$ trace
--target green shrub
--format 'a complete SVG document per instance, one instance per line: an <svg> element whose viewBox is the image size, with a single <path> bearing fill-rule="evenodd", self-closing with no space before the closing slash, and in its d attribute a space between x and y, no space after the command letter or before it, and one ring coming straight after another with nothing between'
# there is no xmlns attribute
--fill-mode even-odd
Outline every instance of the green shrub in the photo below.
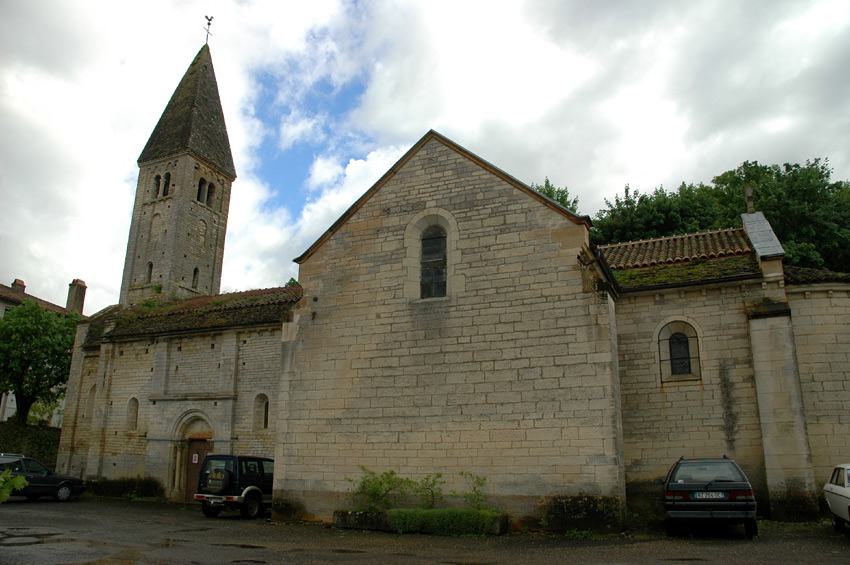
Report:
<svg viewBox="0 0 850 565"><path fill-rule="evenodd" d="M353 490L349 491L348 496L357 511L374 512L384 512L391 506L391 496L402 495L409 491L413 483L410 479L400 477L392 470L383 472L379 475L361 464L362 477L356 480L349 478L344 479L354 486Z"/></svg>
<svg viewBox="0 0 850 565"><path fill-rule="evenodd" d="M0 475L0 504L6 501L14 489L15 490L21 489L28 484L26 480L23 476L18 476L12 477L11 469L5 469Z"/></svg>
<svg viewBox="0 0 850 565"><path fill-rule="evenodd" d="M133 500L145 498L158 498L164 496L164 489L161 483L155 478L120 478L118 479L90 479L86 481L87 491L97 496L125 498Z"/></svg>
<svg viewBox="0 0 850 565"><path fill-rule="evenodd" d="M492 510L462 509L451 508L435 509L407 508L388 510L387 515L390 526L399 533L423 533L450 536L475 535L481 536L486 535L491 531L494 521L499 519L500 515Z"/></svg>
<svg viewBox="0 0 850 565"><path fill-rule="evenodd" d="M412 487L413 492L420 498L420 504L422 508L429 509L433 509L436 503L443 499L442 485L446 483L441 478L442 474L439 472L433 475L427 475L418 482L413 482Z"/></svg>
<svg viewBox="0 0 850 565"><path fill-rule="evenodd" d="M0 423L0 452L23 454L37 459L51 469L55 469L57 459L61 429L42 426L23 426L11 421Z"/></svg>
<svg viewBox="0 0 850 565"><path fill-rule="evenodd" d="M469 485L468 490L459 493L453 490L451 492L452 497L460 498L475 510L482 510L487 497L483 492L483 488L486 484L487 479L483 476L474 475L470 472L462 471L458 474L465 478Z"/></svg>

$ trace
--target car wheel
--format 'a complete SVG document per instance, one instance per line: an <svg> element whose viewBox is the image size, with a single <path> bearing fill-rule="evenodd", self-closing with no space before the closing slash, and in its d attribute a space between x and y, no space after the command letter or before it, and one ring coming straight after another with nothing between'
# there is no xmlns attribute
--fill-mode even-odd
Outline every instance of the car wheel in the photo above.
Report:
<svg viewBox="0 0 850 565"><path fill-rule="evenodd" d="M844 532L844 520L832 513L832 510L829 511L829 516L832 521L832 526L836 532Z"/></svg>
<svg viewBox="0 0 850 565"><path fill-rule="evenodd" d="M62 484L58 489L55 495L55 499L58 501L63 502L69 501L72 495L72 490L71 486L66 484Z"/></svg>
<svg viewBox="0 0 850 565"><path fill-rule="evenodd" d="M213 506L205 502L202 505L202 511L205 516L212 518L216 517L220 514L222 510L222 506Z"/></svg>
<svg viewBox="0 0 850 565"><path fill-rule="evenodd" d="M664 521L664 526L666 535L672 537L678 536L681 532L680 526L672 520L667 517Z"/></svg>
<svg viewBox="0 0 850 565"><path fill-rule="evenodd" d="M746 536L751 539L758 536L758 523L756 517L748 520L744 523L745 531Z"/></svg>
<svg viewBox="0 0 850 565"><path fill-rule="evenodd" d="M255 494L249 494L245 499L240 509L241 516L246 519L255 519L260 515L262 506L260 497Z"/></svg>

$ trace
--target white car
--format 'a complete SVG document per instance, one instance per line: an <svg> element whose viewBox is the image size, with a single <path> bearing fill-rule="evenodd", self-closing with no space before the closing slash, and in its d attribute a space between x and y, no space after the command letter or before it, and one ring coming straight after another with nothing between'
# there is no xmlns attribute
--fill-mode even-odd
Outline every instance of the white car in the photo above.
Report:
<svg viewBox="0 0 850 565"><path fill-rule="evenodd" d="M834 528L838 531L842 531L846 524L850 524L850 463L836 465L828 482L824 486L824 493L829 508L830 514Z"/></svg>

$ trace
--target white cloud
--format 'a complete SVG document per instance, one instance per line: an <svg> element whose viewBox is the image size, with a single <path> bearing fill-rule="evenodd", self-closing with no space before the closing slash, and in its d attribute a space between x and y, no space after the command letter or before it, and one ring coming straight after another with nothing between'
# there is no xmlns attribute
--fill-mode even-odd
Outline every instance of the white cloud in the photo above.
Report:
<svg viewBox="0 0 850 565"><path fill-rule="evenodd" d="M308 187L312 190L322 186L326 186L333 183L347 171L333 158L321 156L314 159L310 169L310 174L307 183Z"/></svg>
<svg viewBox="0 0 850 565"><path fill-rule="evenodd" d="M316 143L321 142L324 138L322 127L324 120L319 116L305 117L299 111L294 111L281 119L278 147L280 150L284 151L292 147L295 143L306 140Z"/></svg>
<svg viewBox="0 0 850 565"><path fill-rule="evenodd" d="M205 39L203 14L213 15L211 48L238 177L234 185L223 274L224 290L279 286L298 273L291 259L305 250L427 130L434 128L524 182L541 182L545 176L580 198L580 211L592 215L626 183L639 190L704 181L749 159L770 163L828 157L838 179L850 179L850 78L841 71L850 52L850 5L840 0L799 3L652 0L617 5L579 0L559 2L340 2L280 3L273 0L243 0L114 2L55 0L48 9L27 0L8 0L0 5L0 203L0 283L22 277L33 294L63 305L71 279L82 278L89 285L86 314L117 301L137 173L136 160L182 74ZM270 141L289 152L306 140L316 143L307 178L295 186L277 186L260 174L269 167L259 149ZM364 88L349 114L317 113L308 103L318 84L340 91L355 84ZM311 190L306 205L290 207L302 184Z"/></svg>

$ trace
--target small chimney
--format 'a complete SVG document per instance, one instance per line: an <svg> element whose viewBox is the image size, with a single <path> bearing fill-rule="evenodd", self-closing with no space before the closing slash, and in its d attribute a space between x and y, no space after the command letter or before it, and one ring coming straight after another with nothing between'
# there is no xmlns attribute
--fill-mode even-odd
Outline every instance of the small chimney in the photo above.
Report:
<svg viewBox="0 0 850 565"><path fill-rule="evenodd" d="M747 183L745 186L745 194L747 206L747 213L752 214L756 211L754 200L754 193L753 188L751 184Z"/></svg>
<svg viewBox="0 0 850 565"><path fill-rule="evenodd" d="M86 291L87 289L85 282L80 279L74 279L69 285L69 290L66 305L66 310L82 314Z"/></svg>
<svg viewBox="0 0 850 565"><path fill-rule="evenodd" d="M26 286L23 280L19 279L15 279L11 286L12 289L19 292L24 293L25 291Z"/></svg>

